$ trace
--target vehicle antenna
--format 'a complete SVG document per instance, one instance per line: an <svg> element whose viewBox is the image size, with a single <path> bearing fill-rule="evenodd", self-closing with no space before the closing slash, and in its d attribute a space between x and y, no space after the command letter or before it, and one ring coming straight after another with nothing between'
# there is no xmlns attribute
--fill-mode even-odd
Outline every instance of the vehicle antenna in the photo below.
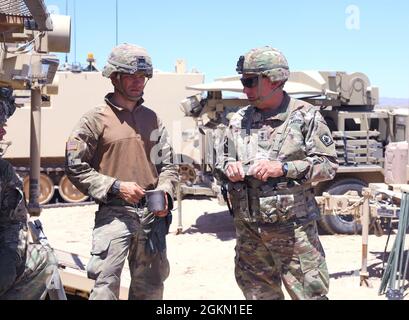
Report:
<svg viewBox="0 0 409 320"><path fill-rule="evenodd" d="M65 13L68 17L68 0L64 1L66 2L66 8ZM65 56L65 63L68 64L68 53L66 53Z"/></svg>
<svg viewBox="0 0 409 320"><path fill-rule="evenodd" d="M118 37L119 39L118 32L118 28L119 30L118 23L118 9L119 5L118 4L118 0L116 0L116 44L118 47Z"/></svg>
<svg viewBox="0 0 409 320"><path fill-rule="evenodd" d="M76 11L76 0L74 0L74 39L75 37L74 44L74 57L75 65L77 62L77 31L76 24L77 20Z"/></svg>

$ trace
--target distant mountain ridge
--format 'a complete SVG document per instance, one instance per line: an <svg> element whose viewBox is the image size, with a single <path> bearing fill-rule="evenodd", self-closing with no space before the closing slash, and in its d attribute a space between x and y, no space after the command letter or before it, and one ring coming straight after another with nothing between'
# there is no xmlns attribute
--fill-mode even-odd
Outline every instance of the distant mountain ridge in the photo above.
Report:
<svg viewBox="0 0 409 320"><path fill-rule="evenodd" d="M409 97L408 99L394 98L382 97L384 98L380 98L380 106L388 106L405 107L409 107Z"/></svg>

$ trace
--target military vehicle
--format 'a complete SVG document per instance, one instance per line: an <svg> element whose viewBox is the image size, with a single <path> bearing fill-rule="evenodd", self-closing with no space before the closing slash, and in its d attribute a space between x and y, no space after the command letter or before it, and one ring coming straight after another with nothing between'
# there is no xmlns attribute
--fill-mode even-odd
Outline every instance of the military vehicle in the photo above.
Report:
<svg viewBox="0 0 409 320"><path fill-rule="evenodd" d="M49 54L49 52L67 53L70 49L71 25L70 16L50 15L47 10L43 1L39 0L27 0L21 1L15 0L13 1L1 1L0 6L0 30L2 34L0 53L0 85L17 90L27 90L30 94L30 108L27 108L31 123L30 132L27 125L30 121L15 126L15 130L26 128L24 139L26 147L28 137L30 137L29 162L30 179L27 183L30 215L41 211L38 201L40 170L41 128L41 115L42 99L49 99L50 95L57 93L58 88L53 84L59 63L57 56Z"/></svg>
<svg viewBox="0 0 409 320"><path fill-rule="evenodd" d="M104 103L104 98L107 93L113 90L110 80L103 77L93 64L94 59L90 56L88 60L89 64L84 68L74 68L70 67L64 71L57 71L58 94L43 100L42 121L42 138L40 186L39 204L44 205L55 199L72 204L87 201L88 197L80 192L73 186L64 173L65 145L71 131L82 115L92 108ZM179 102L192 92L185 87L204 82L204 75L197 72L187 73L184 61L177 61L175 72L169 72L155 71L153 78L149 82L146 88L144 97L146 106L150 107L158 113L172 136L174 126L180 132L195 125L193 119L184 118L184 114L179 109ZM16 168L18 172L24 179L24 190L27 197L29 197L29 180L30 158L27 146L27 138L29 134L30 108L30 91L19 91L16 99L23 105L20 111L10 120L7 139L13 144L9 147L5 156Z"/></svg>
<svg viewBox="0 0 409 320"><path fill-rule="evenodd" d="M385 147L392 142L401 141L409 141L408 116L392 110L382 110L375 108L379 102L379 88L371 86L367 75L360 73L306 71L304 72L293 72L284 89L291 95L313 104L319 109L330 127L336 146L340 167L334 180L317 184L315 186L316 195L320 195L324 192L334 195L339 195L354 191L358 193L370 183L383 183L385 179ZM240 108L249 104L243 94L243 88L238 76L219 79L214 82L188 87L201 92L182 101L182 105L186 116L194 118L197 124L196 129L183 134L191 140L191 144L197 144L199 151L192 152L194 162L183 165L184 183L181 187L181 195L188 194L216 195L220 198L220 186L213 176L215 152L214 147L229 120L229 116ZM320 223L321 227L331 234L352 234L360 231L361 227L359 220L348 214L343 214L341 210L329 215L324 215ZM405 161L403 166L405 172L401 176L405 184L408 180ZM402 152L407 155L407 146Z"/></svg>

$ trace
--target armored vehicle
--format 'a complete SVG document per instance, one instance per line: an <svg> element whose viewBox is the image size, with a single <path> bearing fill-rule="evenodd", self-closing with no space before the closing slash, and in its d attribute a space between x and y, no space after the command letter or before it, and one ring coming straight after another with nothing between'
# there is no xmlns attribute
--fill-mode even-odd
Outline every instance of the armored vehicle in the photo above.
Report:
<svg viewBox="0 0 409 320"><path fill-rule="evenodd" d="M340 166L336 178L332 181L316 184L315 191L317 196L325 192L335 195L344 194L348 192L361 192L362 188L370 183L383 183L385 179L385 146L392 142L406 141L409 133L407 129L407 115L397 113L391 110L381 110L376 108L379 102L379 88L371 86L367 75L360 73L306 71L304 72L293 72L285 87L286 91L292 96L309 102L318 107L330 127L335 142ZM249 103L242 93L243 88L238 76L222 78L212 83L195 85L188 88L200 91L197 95L190 97L182 102L183 109L187 117L195 118L197 126L195 131L185 132L184 137L194 140L199 149L193 162L182 166L185 185L181 189L182 194L195 194L220 195L220 185L213 177L215 151L214 146L227 124L231 114ZM325 215L320 222L321 227L330 233L350 234L360 232L361 224L352 215L335 214ZM408 182L406 172L404 172L404 183Z"/></svg>

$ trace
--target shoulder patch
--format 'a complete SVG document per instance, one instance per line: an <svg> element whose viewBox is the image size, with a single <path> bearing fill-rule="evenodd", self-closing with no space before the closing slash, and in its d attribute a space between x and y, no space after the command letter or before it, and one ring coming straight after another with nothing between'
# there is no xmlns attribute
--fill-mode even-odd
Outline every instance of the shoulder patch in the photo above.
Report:
<svg viewBox="0 0 409 320"><path fill-rule="evenodd" d="M333 138L328 134L325 134L321 136L320 139L326 147L328 147L332 145L333 144L334 144Z"/></svg>

